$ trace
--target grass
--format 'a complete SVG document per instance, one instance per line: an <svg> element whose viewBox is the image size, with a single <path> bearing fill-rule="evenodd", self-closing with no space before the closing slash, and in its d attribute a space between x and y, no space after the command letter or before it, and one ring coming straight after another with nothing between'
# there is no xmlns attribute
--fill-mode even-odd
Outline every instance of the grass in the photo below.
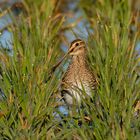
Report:
<svg viewBox="0 0 140 140"><path fill-rule="evenodd" d="M64 33L64 25L66 18L59 11L60 6L56 7L55 3L48 1L28 1L25 2L28 6L29 17L28 18L28 23L24 18L21 25L14 28L14 53L12 57L3 52L0 53L0 68L2 76L0 80L0 86L7 97L0 101L0 139L75 139L77 140L82 139L86 140L93 139L101 140L108 139L130 139L137 140L140 136L139 132L140 130L140 119L134 117L134 103L140 98L139 69L139 61L137 53L135 50L136 44L139 38L139 30L132 32L130 27L134 26L137 27L136 16L134 24L131 19L135 18L131 9L131 1L115 1L113 2L109 0L105 1L99 1L93 4L93 0L87 1L82 0L78 3L78 7L83 11L83 16L91 26L86 29L94 32L89 34L87 38L89 62L92 68L98 76L99 80L99 86L95 96L98 103L96 106L89 101L85 101L86 104L85 110L81 110L77 116L82 122L81 128L78 123L78 119L69 116L65 117L60 121L55 118L54 112L57 112L57 107L56 97L63 71L63 65L61 65L53 75L50 80L46 81L49 75L50 70L56 63L63 54L62 50L60 48L62 38L61 34ZM86 109L92 121L92 125L84 120L84 112Z"/></svg>

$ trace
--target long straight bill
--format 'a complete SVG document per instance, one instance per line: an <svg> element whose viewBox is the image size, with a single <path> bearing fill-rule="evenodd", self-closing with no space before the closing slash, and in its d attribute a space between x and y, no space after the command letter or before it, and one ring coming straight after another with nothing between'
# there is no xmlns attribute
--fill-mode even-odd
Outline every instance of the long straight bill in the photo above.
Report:
<svg viewBox="0 0 140 140"><path fill-rule="evenodd" d="M57 67L61 64L63 60L67 57L68 53L66 54L65 54L61 60L55 65L52 67L51 72L51 73L54 72Z"/></svg>

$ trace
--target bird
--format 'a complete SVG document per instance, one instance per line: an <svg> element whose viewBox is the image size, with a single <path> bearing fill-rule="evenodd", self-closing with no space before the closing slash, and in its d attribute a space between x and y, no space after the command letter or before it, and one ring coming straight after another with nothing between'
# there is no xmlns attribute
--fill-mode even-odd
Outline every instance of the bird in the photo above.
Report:
<svg viewBox="0 0 140 140"><path fill-rule="evenodd" d="M77 39L73 41L72 41L70 45L69 49L67 53L64 57L65 58L68 54L71 58L71 61L62 79L61 84L61 96L65 103L70 107L76 105L76 106L81 104L82 98L91 97L93 92L92 91L97 89L98 82L96 77L93 71L90 67L87 61L87 49L85 41L84 41L81 39Z"/></svg>
<svg viewBox="0 0 140 140"><path fill-rule="evenodd" d="M139 118L140 116L140 100L139 100L135 103L134 107L135 105L134 110L134 116L135 118Z"/></svg>

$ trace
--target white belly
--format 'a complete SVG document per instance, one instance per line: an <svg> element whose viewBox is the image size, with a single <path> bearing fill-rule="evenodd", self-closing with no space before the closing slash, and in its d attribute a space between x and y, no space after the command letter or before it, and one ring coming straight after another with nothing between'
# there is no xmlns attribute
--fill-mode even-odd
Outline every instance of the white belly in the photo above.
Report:
<svg viewBox="0 0 140 140"><path fill-rule="evenodd" d="M69 89L70 94L67 94L67 92L64 96L64 98L67 104L72 105L73 105L76 104L74 105L81 104L81 99L86 97L87 96L91 96L91 92L92 92L90 87L80 83L79 81L79 83L75 83L71 88L72 89Z"/></svg>

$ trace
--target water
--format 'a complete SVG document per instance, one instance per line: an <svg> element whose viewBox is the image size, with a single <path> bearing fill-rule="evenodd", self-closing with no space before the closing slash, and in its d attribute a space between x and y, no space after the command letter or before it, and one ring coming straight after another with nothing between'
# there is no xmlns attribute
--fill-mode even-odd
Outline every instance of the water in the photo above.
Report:
<svg viewBox="0 0 140 140"><path fill-rule="evenodd" d="M11 7L11 6L17 2L21 2L23 0L10 0L5 2L4 0L1 1L1 0L0 1L0 12L1 10L0 17L0 49L1 49L5 50L11 57L13 54L13 34L9 29L9 27L12 23L13 25L14 19L15 18L20 14L22 10L20 11L21 10L17 8L13 8L11 12L9 13L10 12L6 12L6 14L2 14L6 11L6 9Z"/></svg>

